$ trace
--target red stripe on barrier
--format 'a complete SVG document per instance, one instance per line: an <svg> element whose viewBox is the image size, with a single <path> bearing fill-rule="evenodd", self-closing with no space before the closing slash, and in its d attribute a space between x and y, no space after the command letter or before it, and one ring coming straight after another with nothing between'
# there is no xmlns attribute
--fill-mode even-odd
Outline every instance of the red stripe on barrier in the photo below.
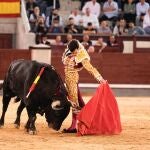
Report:
<svg viewBox="0 0 150 150"><path fill-rule="evenodd" d="M9 18L20 17L22 15L18 14L0 14L0 18Z"/></svg>

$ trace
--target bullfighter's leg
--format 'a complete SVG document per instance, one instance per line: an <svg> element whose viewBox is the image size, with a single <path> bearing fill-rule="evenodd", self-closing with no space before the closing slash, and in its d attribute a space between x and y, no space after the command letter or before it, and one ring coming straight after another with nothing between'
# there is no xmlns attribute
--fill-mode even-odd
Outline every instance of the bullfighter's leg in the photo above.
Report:
<svg viewBox="0 0 150 150"><path fill-rule="evenodd" d="M17 111L17 115L16 119L14 123L16 128L19 128L20 126L20 117L23 110L25 107L25 103L24 105L23 101L21 101L19 106L18 107Z"/></svg>
<svg viewBox="0 0 150 150"><path fill-rule="evenodd" d="M9 103L11 99L11 96L7 94L3 93L3 101L2 99L3 104L2 113L0 121L0 126L1 128L4 124L5 113L6 113Z"/></svg>
<svg viewBox="0 0 150 150"><path fill-rule="evenodd" d="M63 132L66 133L76 133L77 131L76 127L77 123L77 115L79 112L80 111L76 112L72 111L72 121L71 125L68 129L64 129ZM78 101L79 105L81 108L84 107L85 104L82 98L79 87L77 85L77 90L78 94L77 92L78 96Z"/></svg>
<svg viewBox="0 0 150 150"><path fill-rule="evenodd" d="M32 111L31 108L27 107L28 118L29 118L27 123L25 127L27 129L28 133L33 135L37 133L35 125L36 117L36 112Z"/></svg>

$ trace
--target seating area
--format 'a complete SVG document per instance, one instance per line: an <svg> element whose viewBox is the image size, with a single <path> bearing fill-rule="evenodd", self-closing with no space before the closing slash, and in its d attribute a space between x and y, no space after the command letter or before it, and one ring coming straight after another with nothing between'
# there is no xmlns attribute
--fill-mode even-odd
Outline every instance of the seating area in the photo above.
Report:
<svg viewBox="0 0 150 150"><path fill-rule="evenodd" d="M124 44L124 41L130 42L134 43L133 44L132 48L134 53L139 53L137 52L144 53L149 53L150 51L150 47L149 43L150 39L150 36L119 36L118 35L117 40L118 45L113 47L109 46L106 46L102 51L102 53L113 52L118 52L123 53L123 51L126 47L128 45ZM13 48L13 43L14 39L13 34L6 34L2 33L4 34L0 34L0 49L9 49ZM51 45L51 50L56 51L56 50L59 51L63 52L65 50L66 46L67 45ZM59 34L48 34L47 36L49 41L57 39L56 38L56 36ZM72 37L77 39L80 40L82 39L83 35L81 34L74 34L76 35L72 35ZM94 41L100 36L96 35L90 35L90 39L93 41ZM64 40L65 42L67 34L60 34L62 38L63 42ZM101 47L102 46L96 46L95 44L95 52L96 54ZM109 38L109 36L103 36L102 35L103 39L108 40Z"/></svg>

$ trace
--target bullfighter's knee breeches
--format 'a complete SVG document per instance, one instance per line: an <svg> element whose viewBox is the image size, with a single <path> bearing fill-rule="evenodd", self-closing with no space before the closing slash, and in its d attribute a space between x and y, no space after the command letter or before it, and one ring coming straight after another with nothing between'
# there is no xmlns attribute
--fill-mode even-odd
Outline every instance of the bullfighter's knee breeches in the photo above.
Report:
<svg viewBox="0 0 150 150"><path fill-rule="evenodd" d="M70 100L75 103L77 104L78 102L78 94L77 83L71 82L67 82L66 84L68 92L69 97L69 101Z"/></svg>

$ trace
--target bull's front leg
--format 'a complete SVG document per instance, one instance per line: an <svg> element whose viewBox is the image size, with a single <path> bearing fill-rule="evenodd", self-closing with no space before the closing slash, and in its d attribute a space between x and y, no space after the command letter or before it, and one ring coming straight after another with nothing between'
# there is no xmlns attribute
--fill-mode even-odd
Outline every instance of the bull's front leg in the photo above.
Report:
<svg viewBox="0 0 150 150"><path fill-rule="evenodd" d="M37 133L35 125L36 117L36 112L27 107L28 119L27 123L25 127L28 133L32 135L38 134Z"/></svg>

